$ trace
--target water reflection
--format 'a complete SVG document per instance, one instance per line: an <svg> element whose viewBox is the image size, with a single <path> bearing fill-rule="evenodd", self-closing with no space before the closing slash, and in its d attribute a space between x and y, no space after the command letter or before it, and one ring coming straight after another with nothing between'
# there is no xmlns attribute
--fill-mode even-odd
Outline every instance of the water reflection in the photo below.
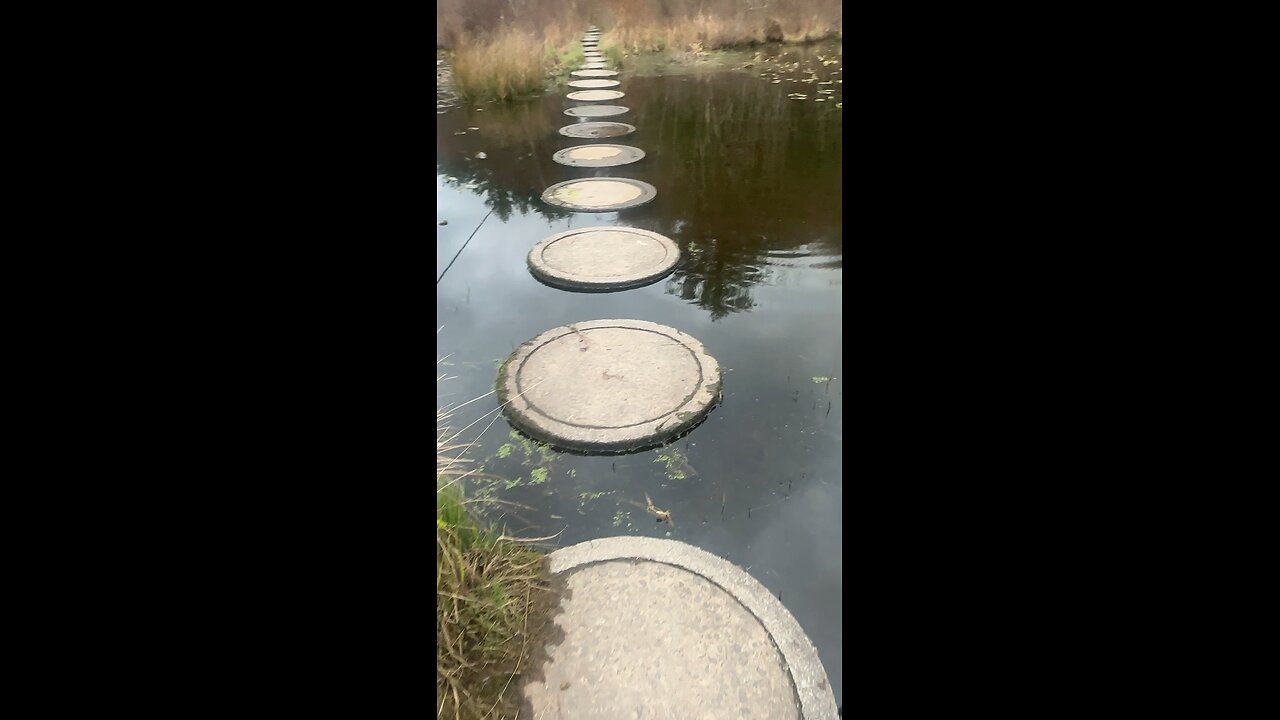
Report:
<svg viewBox="0 0 1280 720"><path fill-rule="evenodd" d="M684 251L683 261L665 283L665 291L705 309L713 320L755 308L754 287L776 282L783 269L795 263L778 262L777 252L803 248L809 267L839 268L842 254L841 168L842 136L841 84L828 84L834 94L817 96L817 84L775 83L755 71L740 70L706 75L675 77L622 77L631 112L615 119L637 126L637 131L615 142L637 146L647 152L644 160L628 166L596 169L562 167L551 159L557 150L594 141L561 136L557 128L576 122L562 111L578 104L563 97L567 87L526 103L462 108L439 117L437 171L451 183L481 193L503 222L515 211L557 221L575 215L542 203L540 193L552 184L577 177L627 177L646 181L658 188L658 198L647 205L612 215L619 222L671 236ZM798 86L809 93L804 101L790 97ZM600 215L580 214L583 222L599 223Z"/></svg>
<svg viewBox="0 0 1280 720"><path fill-rule="evenodd" d="M554 536L557 547L608 536L671 537L719 555L749 571L784 603L818 648L838 702L842 699L841 577L842 421L840 126L839 95L820 103L802 71L780 72L759 67L707 76L622 77L631 112L616 119L637 126L632 135L595 141L562 137L556 130L575 121L561 113L574 104L559 93L517 106L456 106L438 117L437 213L437 271L443 270L475 230L475 236L437 287L437 341L451 379L438 387L439 404L471 402L456 415L459 428L475 422L465 438L477 440L470 453L483 474L467 490L472 497L497 496L494 518L522 537ZM724 369L724 398L692 433L664 447L620 456L579 456L532 445L506 422L492 391L498 366L521 342L557 325L603 318L639 318L678 328L701 341ZM685 252L677 272L662 282L623 292L592 294L568 292L541 284L527 271L527 252L539 240L559 232L594 225L632 226L668 234ZM566 213L539 201L544 188L569 179L614 175L646 181L659 190L652 203L616 213ZM599 141L633 145L647 152L642 162L595 170L557 165L551 156L560 149ZM675 526L658 523L644 509L645 495L672 514ZM809 92L809 100L791 100L796 92Z"/></svg>

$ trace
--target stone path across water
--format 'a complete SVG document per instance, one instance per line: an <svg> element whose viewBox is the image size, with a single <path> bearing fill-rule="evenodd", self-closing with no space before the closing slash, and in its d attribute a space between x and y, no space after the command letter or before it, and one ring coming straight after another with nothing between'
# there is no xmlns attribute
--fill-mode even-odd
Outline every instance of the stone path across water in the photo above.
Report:
<svg viewBox="0 0 1280 720"><path fill-rule="evenodd" d="M599 539L559 550L549 556L551 571L564 579L568 591L554 620L563 640L545 648L546 661L522 689L529 716L563 719L661 717L830 720L839 714L817 651L785 607L745 571L702 550L675 541L626 536ZM698 340L675 328L632 318L582 321L548 330L520 345L500 368L496 390L510 424L526 434L561 448L586 452L630 452L660 444L694 429L721 397L721 367ZM542 282L567 291L622 291L658 281L673 271L682 257L676 241L638 228L602 226L572 229L541 240L528 253L529 271ZM550 185L541 195L544 202L580 212L618 211L654 200L658 189L640 180L608 177L572 179ZM597 49L598 29L593 25L583 39L587 62L572 73L571 87L592 89L567 94L569 100L586 101L622 98L619 81L594 78L616 77ZM554 154L555 162L574 167L598 167L639 161L645 152L634 146L599 143L564 148ZM559 128L565 137L596 139L632 134L636 126L615 122L582 122ZM605 117L629 112L627 106L585 105L563 110L569 117Z"/></svg>

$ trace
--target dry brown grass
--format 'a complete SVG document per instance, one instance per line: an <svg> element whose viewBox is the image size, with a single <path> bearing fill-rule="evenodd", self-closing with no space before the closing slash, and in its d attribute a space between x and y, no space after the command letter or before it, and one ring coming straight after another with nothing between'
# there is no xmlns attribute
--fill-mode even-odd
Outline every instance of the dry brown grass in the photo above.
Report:
<svg viewBox="0 0 1280 720"><path fill-rule="evenodd" d="M547 69L544 64L544 43L521 31L512 31L490 39L478 39L460 44L450 57L453 73L453 87L456 93L465 100L507 100L536 93L546 87Z"/></svg>
<svg viewBox="0 0 1280 720"><path fill-rule="evenodd" d="M436 620L437 630L437 718L513 718L519 705L519 676L535 664L533 640L548 620L552 597L541 554L476 522L462 491L461 479L473 473L463 455L469 445L455 441L460 434L448 428L450 411L437 412Z"/></svg>
<svg viewBox="0 0 1280 720"><path fill-rule="evenodd" d="M567 69L566 57L578 47L578 37L586 25L594 23L604 29L601 50L618 63L626 54L656 52L699 52L782 39L788 42L808 42L842 35L842 6L839 0L438 0L437 5L437 46L452 50L455 88L467 100L510 99L543 90L549 78Z"/></svg>

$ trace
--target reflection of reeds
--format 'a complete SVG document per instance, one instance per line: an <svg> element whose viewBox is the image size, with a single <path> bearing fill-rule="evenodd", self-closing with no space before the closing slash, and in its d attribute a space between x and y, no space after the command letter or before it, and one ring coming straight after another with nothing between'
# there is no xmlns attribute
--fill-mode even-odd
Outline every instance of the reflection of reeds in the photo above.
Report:
<svg viewBox="0 0 1280 720"><path fill-rule="evenodd" d="M662 215L649 229L666 234L681 242L685 258L666 282L667 291L708 309L714 318L754 308L751 287L768 281L777 271L766 258L768 251L810 245L821 253L840 255L841 116L822 104L791 100L775 85L750 76L734 75L680 81L632 79L630 92L651 108L641 120L661 150L647 157L649 175L666 181ZM657 95L645 97L643 84L658 87Z"/></svg>

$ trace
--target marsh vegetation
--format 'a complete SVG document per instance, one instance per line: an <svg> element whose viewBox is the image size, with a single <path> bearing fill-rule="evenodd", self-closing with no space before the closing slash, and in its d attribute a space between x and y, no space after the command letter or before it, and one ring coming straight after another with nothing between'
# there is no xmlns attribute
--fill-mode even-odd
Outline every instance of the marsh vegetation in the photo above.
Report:
<svg viewBox="0 0 1280 720"><path fill-rule="evenodd" d="M468 101L509 100L538 93L581 61L580 32L591 22L603 28L599 48L614 66L623 66L632 55L658 52L694 59L709 51L768 43L806 43L842 37L842 4L835 0L440 0L437 4L437 50L444 50L453 69L452 84L459 97Z"/></svg>

